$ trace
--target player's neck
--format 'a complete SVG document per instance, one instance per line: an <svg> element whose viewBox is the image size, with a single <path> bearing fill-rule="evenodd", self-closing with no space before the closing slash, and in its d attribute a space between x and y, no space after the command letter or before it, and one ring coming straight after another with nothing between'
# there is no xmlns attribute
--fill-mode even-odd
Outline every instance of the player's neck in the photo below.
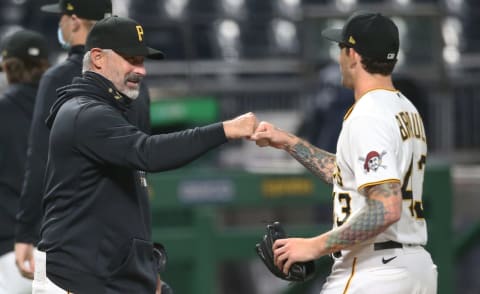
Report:
<svg viewBox="0 0 480 294"><path fill-rule="evenodd" d="M356 81L354 88L354 92L355 102L362 98L366 93L376 89L395 90L391 77L391 75L385 76L377 74L373 75L367 73L363 73Z"/></svg>

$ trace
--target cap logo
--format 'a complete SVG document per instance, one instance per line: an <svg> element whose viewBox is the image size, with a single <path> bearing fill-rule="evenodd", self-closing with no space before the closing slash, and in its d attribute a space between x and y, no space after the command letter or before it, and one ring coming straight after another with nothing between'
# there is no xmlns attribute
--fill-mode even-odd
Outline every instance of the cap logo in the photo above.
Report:
<svg viewBox="0 0 480 294"><path fill-rule="evenodd" d="M74 6L70 3L67 3L66 8L67 11L73 11L74 10Z"/></svg>
<svg viewBox="0 0 480 294"><path fill-rule="evenodd" d="M387 56L387 60L391 60L395 59L396 54L394 53L388 53Z"/></svg>
<svg viewBox="0 0 480 294"><path fill-rule="evenodd" d="M39 48L34 47L30 47L29 49L28 47L28 51L27 49L29 55L32 56L39 56L40 52Z"/></svg>
<svg viewBox="0 0 480 294"><path fill-rule="evenodd" d="M356 40L352 37L354 36L350 36L348 40L349 43L355 45L356 44Z"/></svg>
<svg viewBox="0 0 480 294"><path fill-rule="evenodd" d="M143 37L144 33L143 28L139 25L136 26L136 27L138 38L138 39L141 43L143 41Z"/></svg>

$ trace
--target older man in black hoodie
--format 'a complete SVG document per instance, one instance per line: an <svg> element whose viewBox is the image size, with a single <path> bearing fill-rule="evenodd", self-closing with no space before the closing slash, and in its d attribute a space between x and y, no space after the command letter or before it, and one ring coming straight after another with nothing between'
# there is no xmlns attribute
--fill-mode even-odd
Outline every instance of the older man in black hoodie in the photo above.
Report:
<svg viewBox="0 0 480 294"><path fill-rule="evenodd" d="M0 97L0 229L0 294L20 294L31 293L31 282L21 276L15 265L14 250L14 238L15 216L17 212L25 166L28 135L32 118L33 108L39 80L49 66L47 55L47 43L45 38L37 32L22 29L7 37L2 45L1 51L2 55L1 68L5 73L7 79L8 87Z"/></svg>
<svg viewBox="0 0 480 294"><path fill-rule="evenodd" d="M26 277L33 278L33 247L38 243L40 227L42 217L41 202L44 190L43 182L46 168L49 136L49 131L45 124L46 119L52 106L57 98L56 89L71 84L73 78L81 75L82 65L82 59L85 52L84 47L88 33L95 23L106 16L110 16L112 12L112 5L111 0L60 0L56 3L41 6L42 11L59 16L58 38L61 45L68 50L68 56L66 60L49 69L41 79L36 99L29 140L25 178L21 195L17 221L15 241L15 249L17 264L22 273ZM141 95L130 107L127 112L128 120L146 132L150 132L149 109L150 103L148 91L145 85L143 85Z"/></svg>
<svg viewBox="0 0 480 294"><path fill-rule="evenodd" d="M253 134L257 123L255 116L250 112L234 119L180 132L149 136L127 121L126 112L138 94L139 84L145 75L144 57L162 59L164 53L146 46L143 27L129 18L111 17L100 21L94 26L87 39L82 78L75 79L73 84L59 90L60 97L54 105L48 124L51 128L49 156L46 178L46 194L44 198L45 215L41 231L41 238L35 258L37 270L34 280L43 281L53 287L49 293L64 293L68 291L75 293L154 293L157 285L156 265L151 236L151 218L144 171L155 172L173 169L186 164L212 149L232 139L248 137Z"/></svg>

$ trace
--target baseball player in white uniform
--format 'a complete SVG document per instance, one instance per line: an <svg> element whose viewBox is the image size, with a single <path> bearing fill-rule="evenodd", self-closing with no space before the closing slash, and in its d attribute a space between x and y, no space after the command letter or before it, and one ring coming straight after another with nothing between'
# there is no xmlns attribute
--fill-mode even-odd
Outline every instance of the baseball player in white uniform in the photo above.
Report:
<svg viewBox="0 0 480 294"><path fill-rule="evenodd" d="M261 146L270 146L285 150L324 181L333 185L334 221L332 230L311 238L292 238L276 240L273 247L276 265L286 272L294 262L311 260L330 254L334 260L332 271L322 289L321 294L356 293L435 294L437 289L437 269L429 254L423 247L427 241L427 229L422 206L422 190L427 152L427 143L422 118L412 103L394 87L391 77L397 58L399 46L398 28L390 19L378 13L361 12L353 14L342 29L328 29L321 32L324 37L339 44L340 50L340 64L343 85L354 91L355 103L345 116L341 132L338 139L336 154L328 153L293 135L278 129L266 122L261 123L252 138Z"/></svg>

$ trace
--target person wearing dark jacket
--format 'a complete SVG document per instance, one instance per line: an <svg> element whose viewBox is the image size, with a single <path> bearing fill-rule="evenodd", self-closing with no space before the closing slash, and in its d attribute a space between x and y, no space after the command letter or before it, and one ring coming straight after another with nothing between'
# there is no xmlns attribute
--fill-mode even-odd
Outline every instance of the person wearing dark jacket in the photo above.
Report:
<svg viewBox="0 0 480 294"><path fill-rule="evenodd" d="M24 276L32 279L34 270L33 255L33 247L38 243L42 212L40 208L44 189L43 183L47 158L49 131L45 124L50 109L57 98L56 89L71 83L73 78L81 75L82 61L85 50L84 46L88 32L97 21L111 14L112 10L111 0L60 0L59 3L42 6L42 11L60 15L58 38L63 47L69 50L67 60L49 69L41 79L35 104L31 130L29 138L27 161L25 175L17 219L15 238L15 250L17 265ZM129 121L135 124L143 131L150 132L150 119L149 115L150 99L147 88L142 82L141 95L131 106L127 113Z"/></svg>
<svg viewBox="0 0 480 294"><path fill-rule="evenodd" d="M67 291L80 294L87 293L155 293L157 286L157 266L151 238L151 224L150 207L146 186L145 172L158 172L178 168L201 156L210 150L231 140L252 136L257 123L254 113L248 113L226 121L173 133L150 135L144 133L128 121L126 113L138 94L139 83L146 74L144 63L144 57L162 59L164 53L146 46L144 28L132 19L111 16L97 22L87 38L82 77L76 78L72 84L59 89L59 98L55 103L46 124L51 128L48 160L45 180L44 215L41 231L41 240L35 253L36 268L33 293L63 293ZM35 285L49 288L48 292L37 291Z"/></svg>
<svg viewBox="0 0 480 294"><path fill-rule="evenodd" d="M42 35L34 31L21 29L6 37L1 50L2 54L1 69L6 73L8 87L0 97L0 229L0 294L16 294L31 293L31 281L21 276L15 265L14 250L14 238L15 216L18 206L24 173L26 157L28 135L32 117L35 96L40 78L49 66L47 55L47 41Z"/></svg>

